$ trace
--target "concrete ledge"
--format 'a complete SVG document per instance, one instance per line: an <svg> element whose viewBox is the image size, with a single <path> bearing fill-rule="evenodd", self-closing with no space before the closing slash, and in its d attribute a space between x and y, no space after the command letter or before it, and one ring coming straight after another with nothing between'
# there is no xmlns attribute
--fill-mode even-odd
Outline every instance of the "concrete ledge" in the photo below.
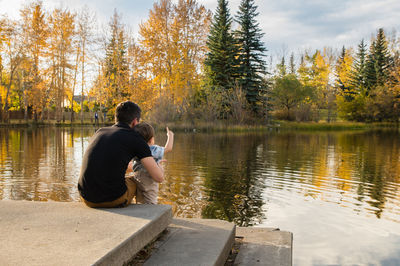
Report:
<svg viewBox="0 0 400 266"><path fill-rule="evenodd" d="M277 266L288 266L292 265L292 252L293 236L291 232L281 231L278 229L270 228L238 227L237 230L236 236L243 238L241 247L235 261L234 265L254 265Z"/></svg>
<svg viewBox="0 0 400 266"><path fill-rule="evenodd" d="M172 217L171 207L167 205L132 205L126 208L112 209L91 209L80 203L43 202L13 201L0 201L0 265L121 265L129 260L149 242L164 230L170 224Z"/></svg>
<svg viewBox="0 0 400 266"><path fill-rule="evenodd" d="M194 265L224 265L234 242L235 230L235 225L225 221L209 219L173 219L172 223L168 228L168 233L155 251L151 255L144 265L150 266L155 265L172 266L183 265L187 266Z"/></svg>

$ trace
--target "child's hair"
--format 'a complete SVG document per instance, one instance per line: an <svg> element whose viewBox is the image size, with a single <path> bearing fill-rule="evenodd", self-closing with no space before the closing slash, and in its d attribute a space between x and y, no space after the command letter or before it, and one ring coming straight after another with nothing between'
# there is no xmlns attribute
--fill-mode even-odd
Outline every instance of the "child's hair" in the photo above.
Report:
<svg viewBox="0 0 400 266"><path fill-rule="evenodd" d="M148 142L149 142L152 137L154 137L155 133L154 128L149 124L145 122L142 122L138 124L134 127L134 130L144 137L145 141Z"/></svg>

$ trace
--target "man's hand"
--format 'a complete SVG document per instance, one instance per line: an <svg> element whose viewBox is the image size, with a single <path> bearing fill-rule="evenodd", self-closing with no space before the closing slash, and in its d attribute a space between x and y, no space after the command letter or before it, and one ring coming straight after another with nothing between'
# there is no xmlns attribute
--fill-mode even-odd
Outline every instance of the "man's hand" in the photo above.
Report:
<svg viewBox="0 0 400 266"><path fill-rule="evenodd" d="M163 168L158 165L155 161L153 157L146 157L141 159L141 162L150 175L155 181L160 183L163 182L164 178L164 173Z"/></svg>
<svg viewBox="0 0 400 266"><path fill-rule="evenodd" d="M133 163L131 160L128 164L128 166L126 172L127 173L129 173L133 171L132 169L133 167Z"/></svg>

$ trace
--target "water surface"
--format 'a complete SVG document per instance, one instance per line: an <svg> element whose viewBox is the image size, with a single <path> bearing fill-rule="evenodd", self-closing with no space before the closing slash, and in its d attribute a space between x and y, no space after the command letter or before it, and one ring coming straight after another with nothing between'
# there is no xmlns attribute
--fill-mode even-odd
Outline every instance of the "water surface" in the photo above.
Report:
<svg viewBox="0 0 400 266"><path fill-rule="evenodd" d="M179 217L195 217L224 219L243 226L277 227L294 233L294 265L301 265L400 265L400 133L395 130L379 131L325 132L281 132L242 134L217 133L213 134L175 134L174 152L167 155L166 180L160 187L160 203L172 204L175 215ZM35 129L0 129L0 199L47 201L80 201L76 186L83 153L95 128L39 128ZM156 142L162 145L167 137L163 133L157 135Z"/></svg>

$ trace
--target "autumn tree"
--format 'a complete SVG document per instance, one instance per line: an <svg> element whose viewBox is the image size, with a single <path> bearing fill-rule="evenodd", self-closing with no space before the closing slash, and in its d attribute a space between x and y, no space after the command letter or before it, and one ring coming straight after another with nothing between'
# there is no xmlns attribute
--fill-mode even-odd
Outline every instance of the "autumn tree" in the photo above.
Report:
<svg viewBox="0 0 400 266"><path fill-rule="evenodd" d="M0 19L0 118L2 118L2 102L3 96L4 98L2 91L3 93L3 54L2 56L3 48L3 43L5 40L4 27L5 29L5 19L1 18L3 19Z"/></svg>
<svg viewBox="0 0 400 266"><path fill-rule="evenodd" d="M351 79L353 60L350 50L346 50L344 46L343 47L341 53L337 61L336 67L335 69L336 83L336 87L339 93L344 96L346 100L349 101L354 98L354 96L356 93L352 87Z"/></svg>
<svg viewBox="0 0 400 266"><path fill-rule="evenodd" d="M121 19L116 10L115 10L113 15L109 24L110 33L111 35L107 44L105 52L104 72L104 76L106 95L106 103L108 108L111 109L115 108L117 104L127 98L129 94L128 91L129 77L127 61L127 39L124 26L121 22Z"/></svg>
<svg viewBox="0 0 400 266"><path fill-rule="evenodd" d="M136 53L140 48L141 54L141 65L147 72L146 78L152 82L148 83L142 82L143 90L152 91L147 97L156 99L160 106L171 104L184 111L188 106L190 100L199 89L202 76L201 69L204 59L206 51L206 42L210 17L210 12L193 0L181 0L174 4L169 0L164 0L154 4L153 8L149 13L149 17L147 21L143 22L140 26L138 46L133 47L132 52Z"/></svg>
<svg viewBox="0 0 400 266"><path fill-rule="evenodd" d="M80 113L81 123L83 123L83 106L85 93L86 83L86 67L88 59L88 50L94 42L94 27L96 20L94 14L89 11L87 7L84 7L78 15L77 24L77 32L76 59L76 72L79 62L81 66L81 100ZM74 118L74 114L73 110L74 102L73 97L75 89L75 84L74 83L71 101L71 107L72 113L71 120L72 122ZM76 76L73 81L76 82Z"/></svg>
<svg viewBox="0 0 400 266"><path fill-rule="evenodd" d="M43 112L46 106L48 97L46 93L45 67L42 61L46 56L46 50L48 46L48 37L49 35L48 24L46 20L46 16L41 0L30 4L21 9L22 25L22 31L24 34L23 38L25 42L27 56L31 61L29 74L28 78L30 82L28 92L29 105L31 106L36 120L40 114L43 120Z"/></svg>
<svg viewBox="0 0 400 266"><path fill-rule="evenodd" d="M211 19L211 14L203 5L199 5L196 0L179 0L178 4L174 6L173 43L177 45L175 58L177 62L177 66L175 72L177 75L174 79L174 94L178 104L186 98L191 98L195 92L199 89L200 85L202 66L205 56L207 48L206 43L208 31L208 27Z"/></svg>
<svg viewBox="0 0 400 266"><path fill-rule="evenodd" d="M172 15L173 8L171 0L163 0L158 3L154 3L153 9L149 11L149 16L148 20L140 24L140 28L139 31L140 37L139 41L143 48L145 60L146 60L145 64L149 64L152 82L156 88L158 93L160 96L167 91L171 82L171 78L173 61L172 57L173 51L172 38L171 27L173 19Z"/></svg>
<svg viewBox="0 0 400 266"><path fill-rule="evenodd" d="M302 102L309 101L313 96L313 89L310 87L301 83L294 74L288 74L288 75L276 77L273 84L271 92L271 99L276 111L277 110L283 110L285 114L284 118L288 120L293 120L295 115L293 111L296 107L299 107Z"/></svg>
<svg viewBox="0 0 400 266"><path fill-rule="evenodd" d="M23 54L23 43L20 37L21 35L21 31L20 26L18 22L10 19L6 19L8 20L4 20L2 29L3 33L3 38L4 64L7 68L7 76L6 80L2 80L4 91L3 89L2 97L0 97L4 99L4 103L1 120L7 122L9 119L9 111L11 98L11 94L17 92L15 80L16 80L18 68L22 62ZM12 92L12 85L15 88Z"/></svg>
<svg viewBox="0 0 400 266"><path fill-rule="evenodd" d="M54 102L56 109L56 119L59 123L63 117L64 107L64 103L66 99L67 91L70 87L70 71L73 67L70 63L71 56L74 51L73 43L73 39L75 32L75 14L71 13L69 10L56 8L49 17L50 36L49 45L50 57L52 58L50 90L50 95L54 96Z"/></svg>
<svg viewBox="0 0 400 266"><path fill-rule="evenodd" d="M315 89L317 99L316 102L319 110L328 110L327 118L328 122L331 120L331 116L334 108L335 98L335 94L334 87L330 83L331 65L327 62L329 61L326 54L322 54L318 49L309 59L311 61L310 74L310 83L309 85Z"/></svg>
<svg viewBox="0 0 400 266"><path fill-rule="evenodd" d="M129 92L132 96L132 98L145 112L152 109L157 99L158 91L154 89L156 85L152 83L152 79L148 77L151 72L152 68L150 64L146 64L147 59L142 56L145 54L143 47L136 43L134 39L130 39L128 47L128 56L129 74L130 72L129 81Z"/></svg>

